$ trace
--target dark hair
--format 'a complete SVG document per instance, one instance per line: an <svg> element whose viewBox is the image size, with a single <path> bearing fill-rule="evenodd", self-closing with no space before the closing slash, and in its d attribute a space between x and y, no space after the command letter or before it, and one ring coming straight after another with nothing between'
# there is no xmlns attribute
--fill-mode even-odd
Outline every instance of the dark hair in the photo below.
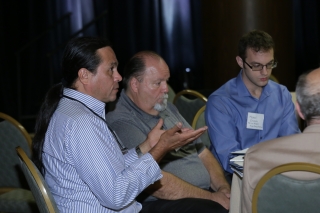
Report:
<svg viewBox="0 0 320 213"><path fill-rule="evenodd" d="M78 72L81 68L85 68L94 74L99 65L101 60L97 50L110 45L109 41L105 39L101 38L93 37L78 37L69 41L66 46L64 52L62 62L62 72L63 78L62 82L55 85L48 91L38 114L35 127L35 134L32 145L33 155L33 161L44 176L45 170L44 166L43 168L42 155L43 147L46 133L52 116L58 106L61 96L64 87L75 89L74 84L78 76Z"/></svg>
<svg viewBox="0 0 320 213"><path fill-rule="evenodd" d="M259 52L260 50L267 51L271 49L274 49L275 45L273 40L271 36L267 33L263 31L257 30L253 30L242 36L243 37L239 40L238 47L238 53L241 58L244 59L246 58L246 52L247 48L252 48L254 51Z"/></svg>
<svg viewBox="0 0 320 213"><path fill-rule="evenodd" d="M308 81L307 76L311 71L308 71L304 73L299 77L296 87L296 94L297 102L298 102L300 106L301 112L304 116L307 123L315 117L319 117L320 115L320 85L317 83L319 82L311 83Z"/></svg>
<svg viewBox="0 0 320 213"><path fill-rule="evenodd" d="M162 59L162 57L156 53L152 51L142 51L137 53L126 63L126 64L124 68L123 79L123 86L124 90L127 90L129 82L131 78L137 78L139 82L140 81L142 80L141 76L143 75L146 68L145 62L145 58L148 56Z"/></svg>

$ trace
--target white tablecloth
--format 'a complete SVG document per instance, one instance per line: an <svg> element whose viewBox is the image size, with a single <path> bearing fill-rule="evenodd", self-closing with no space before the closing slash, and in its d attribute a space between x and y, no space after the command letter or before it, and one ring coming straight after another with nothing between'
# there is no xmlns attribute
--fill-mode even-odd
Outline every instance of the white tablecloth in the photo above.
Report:
<svg viewBox="0 0 320 213"><path fill-rule="evenodd" d="M231 192L230 205L230 209L229 213L240 213L241 211L241 195L242 183L242 179L235 173L234 172L232 179Z"/></svg>

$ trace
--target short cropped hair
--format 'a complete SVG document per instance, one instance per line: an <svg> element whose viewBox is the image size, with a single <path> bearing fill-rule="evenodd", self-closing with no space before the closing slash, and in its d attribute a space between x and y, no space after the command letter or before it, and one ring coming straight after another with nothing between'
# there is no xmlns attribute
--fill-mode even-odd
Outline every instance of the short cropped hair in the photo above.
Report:
<svg viewBox="0 0 320 213"><path fill-rule="evenodd" d="M135 54L126 64L124 69L123 78L123 87L125 91L126 91L129 86L130 79L135 78L139 81L143 81L142 76L144 73L146 69L146 65L145 60L146 57L151 57L158 58L162 59L162 57L155 52L146 50L148 51L142 51Z"/></svg>
<svg viewBox="0 0 320 213"><path fill-rule="evenodd" d="M296 92L297 102L299 103L301 112L304 116L306 121L310 121L312 118L320 116L320 85L317 83L319 82L311 83L308 80L308 74L312 71L308 71L308 72L302 74L299 78L296 87Z"/></svg>
<svg viewBox="0 0 320 213"><path fill-rule="evenodd" d="M259 30L253 30L242 36L243 37L239 40L238 47L238 53L241 58L244 59L246 58L246 50L251 47L254 51L258 52L262 50L263 51L267 51L273 49L274 49L275 45L273 40L271 36L267 33L263 31Z"/></svg>

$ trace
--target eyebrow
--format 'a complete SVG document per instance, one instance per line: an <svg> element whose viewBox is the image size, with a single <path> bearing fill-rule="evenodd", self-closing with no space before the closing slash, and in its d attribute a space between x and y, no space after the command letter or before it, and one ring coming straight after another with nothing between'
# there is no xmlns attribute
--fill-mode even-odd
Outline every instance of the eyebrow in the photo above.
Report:
<svg viewBox="0 0 320 213"><path fill-rule="evenodd" d="M274 59L273 59L267 63L265 64L268 64L276 60ZM254 64L252 63L258 64L262 64L258 62L253 62L255 61L251 62L250 63Z"/></svg>
<svg viewBox="0 0 320 213"><path fill-rule="evenodd" d="M169 80L170 79L161 78L157 78L157 80L164 81L168 82Z"/></svg>
<svg viewBox="0 0 320 213"><path fill-rule="evenodd" d="M118 66L118 62L111 62L111 64L109 65L114 66Z"/></svg>

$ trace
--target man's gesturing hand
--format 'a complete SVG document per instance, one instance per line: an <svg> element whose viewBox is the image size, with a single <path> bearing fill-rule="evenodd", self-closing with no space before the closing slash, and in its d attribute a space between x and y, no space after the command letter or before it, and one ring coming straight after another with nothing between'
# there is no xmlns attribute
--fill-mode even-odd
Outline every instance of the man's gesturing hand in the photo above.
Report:
<svg viewBox="0 0 320 213"><path fill-rule="evenodd" d="M176 125L162 134L158 143L151 149L149 153L153 156L156 161L159 162L166 153L170 151L183 146L191 142L199 137L203 132L207 130L206 126L200 128L196 130L191 129L187 130L181 131L182 126L181 122Z"/></svg>

